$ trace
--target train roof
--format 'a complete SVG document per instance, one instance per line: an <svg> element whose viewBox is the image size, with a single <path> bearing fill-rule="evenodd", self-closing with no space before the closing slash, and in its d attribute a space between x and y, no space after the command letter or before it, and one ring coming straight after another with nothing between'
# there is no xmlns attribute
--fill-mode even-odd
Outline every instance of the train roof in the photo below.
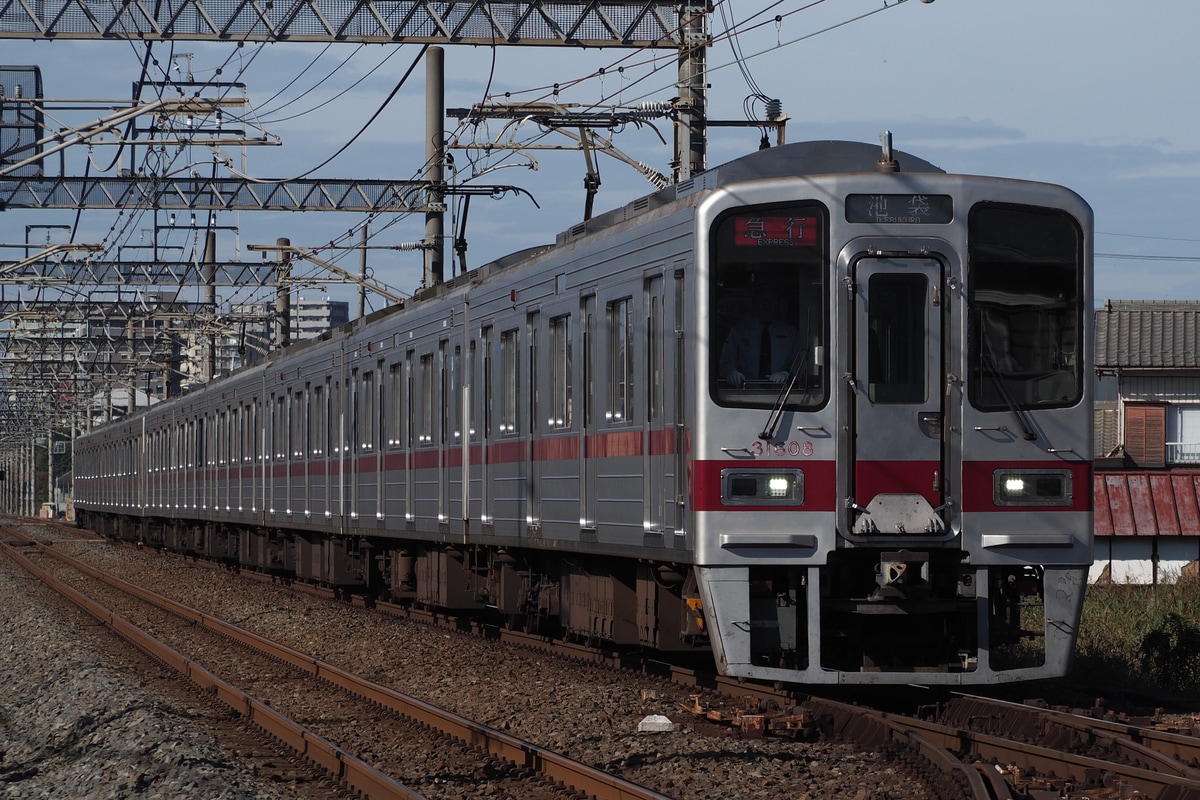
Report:
<svg viewBox="0 0 1200 800"><path fill-rule="evenodd" d="M710 169L686 181L675 184L577 224L557 235L555 243L539 245L509 254L435 286L422 288L414 292L413 299L418 302L442 296L469 283L477 282L492 274L519 266L530 266L545 256L592 235L610 230L624 223L642 219L650 212L669 206L695 204L707 191L731 184L755 180L806 175L868 173L879 171L884 150L879 145L837 140L824 140L793 143L756 151ZM908 153L892 150L892 172L946 173L941 168Z"/></svg>
<svg viewBox="0 0 1200 800"><path fill-rule="evenodd" d="M557 244L561 245L587 234L595 233L659 207L708 190L735 183L762 179L806 175L819 175L876 172L882 162L883 149L878 145L838 140L825 140L793 143L756 151L710 169L688 180L670 186L572 227L558 236ZM943 169L909 153L891 150L892 161L896 172L946 173Z"/></svg>
<svg viewBox="0 0 1200 800"><path fill-rule="evenodd" d="M717 174L717 185L769 177L842 173L874 172L881 160L882 151L880 146L858 142L826 140L795 143L760 150L713 168L708 172ZM946 172L940 168L911 154L892 150L892 158L901 172Z"/></svg>

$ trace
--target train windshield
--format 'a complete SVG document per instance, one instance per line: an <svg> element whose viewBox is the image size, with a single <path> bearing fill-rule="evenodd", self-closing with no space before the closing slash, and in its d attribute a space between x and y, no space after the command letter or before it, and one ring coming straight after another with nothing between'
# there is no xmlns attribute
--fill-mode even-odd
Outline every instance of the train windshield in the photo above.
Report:
<svg viewBox="0 0 1200 800"><path fill-rule="evenodd" d="M1063 212L1046 208L982 203L973 209L969 218L968 327L969 398L975 407L985 411L1072 406L1082 398L1083 377L1080 349L1082 345L1084 252L1082 231L1075 219Z"/></svg>
<svg viewBox="0 0 1200 800"><path fill-rule="evenodd" d="M828 330L826 272L829 227L824 207L815 204L737 209L720 217L712 229L711 356L712 393L715 401L724 406L775 408L781 401L785 409L811 409L824 405L828 394L825 343Z"/></svg>

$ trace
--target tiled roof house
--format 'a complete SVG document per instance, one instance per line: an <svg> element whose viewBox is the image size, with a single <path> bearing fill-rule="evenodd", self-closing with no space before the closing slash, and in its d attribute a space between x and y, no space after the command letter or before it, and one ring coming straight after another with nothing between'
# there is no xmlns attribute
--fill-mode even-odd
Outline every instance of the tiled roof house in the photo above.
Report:
<svg viewBox="0 0 1200 800"><path fill-rule="evenodd" d="M1096 365L1100 398L1096 404L1096 470L1094 479L1096 556L1092 579L1119 582L1150 583L1171 580L1179 574L1196 570L1200 557L1200 310L1200 301L1109 301L1095 311Z"/></svg>

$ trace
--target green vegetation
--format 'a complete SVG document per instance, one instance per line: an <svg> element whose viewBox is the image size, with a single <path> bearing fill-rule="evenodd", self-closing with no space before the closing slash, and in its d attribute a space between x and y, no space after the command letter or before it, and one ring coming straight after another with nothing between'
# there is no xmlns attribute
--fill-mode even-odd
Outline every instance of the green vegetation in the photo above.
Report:
<svg viewBox="0 0 1200 800"><path fill-rule="evenodd" d="M1079 680L1096 685L1165 692L1200 698L1200 578L1193 575L1156 586L1089 585L1084 605L1074 675Z"/></svg>

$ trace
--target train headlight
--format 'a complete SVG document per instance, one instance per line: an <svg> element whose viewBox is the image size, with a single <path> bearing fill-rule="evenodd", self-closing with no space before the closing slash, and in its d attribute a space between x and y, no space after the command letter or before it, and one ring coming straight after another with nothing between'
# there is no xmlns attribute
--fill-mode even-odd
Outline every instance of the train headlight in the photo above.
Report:
<svg viewBox="0 0 1200 800"><path fill-rule="evenodd" d="M1072 473L1068 470L1006 469L994 471L994 503L999 506L1070 506L1073 502Z"/></svg>
<svg viewBox="0 0 1200 800"><path fill-rule="evenodd" d="M723 470L721 474L722 505L800 505L803 501L803 473L799 470Z"/></svg>

